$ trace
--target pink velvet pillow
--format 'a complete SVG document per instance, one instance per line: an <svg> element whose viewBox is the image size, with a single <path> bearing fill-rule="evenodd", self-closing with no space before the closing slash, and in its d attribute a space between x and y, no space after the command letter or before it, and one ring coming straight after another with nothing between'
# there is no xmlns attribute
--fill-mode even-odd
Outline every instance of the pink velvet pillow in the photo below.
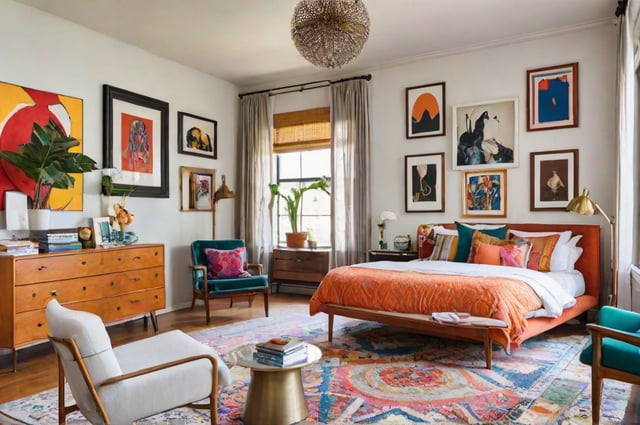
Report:
<svg viewBox="0 0 640 425"><path fill-rule="evenodd" d="M252 275L246 271L244 266L245 262L245 247L240 247L232 250L219 250L211 248L206 248L205 253L207 260L207 279L223 279L232 278L249 277Z"/></svg>

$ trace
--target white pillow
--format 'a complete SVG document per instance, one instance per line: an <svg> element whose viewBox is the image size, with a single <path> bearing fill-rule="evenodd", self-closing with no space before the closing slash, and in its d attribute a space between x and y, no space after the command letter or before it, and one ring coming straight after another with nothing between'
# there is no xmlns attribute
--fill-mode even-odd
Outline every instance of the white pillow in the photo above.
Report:
<svg viewBox="0 0 640 425"><path fill-rule="evenodd" d="M582 238L582 235L576 235L571 238L567 245L569 250L568 259L568 267L567 271L575 269L575 264L583 252L583 248L576 246L577 242Z"/></svg>
<svg viewBox="0 0 640 425"><path fill-rule="evenodd" d="M575 263L575 260L571 265L569 261L570 246L568 245L572 235L572 231L552 232L528 232L509 229L510 233L517 237L523 238L534 237L541 237L553 235L560 235L552 253L550 261L550 271L552 272L572 270ZM574 243L574 248L577 241L577 239Z"/></svg>
<svg viewBox="0 0 640 425"><path fill-rule="evenodd" d="M448 229L443 226L439 225L438 225L431 227L431 232L433 233L433 237L434 241L435 239L438 234L449 235L458 235L457 229Z"/></svg>

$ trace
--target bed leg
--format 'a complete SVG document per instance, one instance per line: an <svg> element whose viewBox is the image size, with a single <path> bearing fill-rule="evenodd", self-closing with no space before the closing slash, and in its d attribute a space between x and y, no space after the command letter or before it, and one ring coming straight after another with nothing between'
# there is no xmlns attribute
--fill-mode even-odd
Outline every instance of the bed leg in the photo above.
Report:
<svg viewBox="0 0 640 425"><path fill-rule="evenodd" d="M333 314L329 314L328 317L328 341L331 342L332 342L333 337L333 333L334 315Z"/></svg>
<svg viewBox="0 0 640 425"><path fill-rule="evenodd" d="M485 335L484 342L484 346L486 365L486 369L492 369L492 342L488 332Z"/></svg>

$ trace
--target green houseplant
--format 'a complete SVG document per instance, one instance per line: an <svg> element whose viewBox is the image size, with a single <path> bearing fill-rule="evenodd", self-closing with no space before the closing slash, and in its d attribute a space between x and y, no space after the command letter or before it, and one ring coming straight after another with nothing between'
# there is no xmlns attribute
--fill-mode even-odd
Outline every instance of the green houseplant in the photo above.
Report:
<svg viewBox="0 0 640 425"><path fill-rule="evenodd" d="M26 177L34 182L34 187L27 191L22 189L30 199L32 210L47 209L52 188L67 189L74 187L75 179L70 173L85 173L96 169L96 161L81 153L68 151L81 144L78 140L68 135L54 120L50 119L47 125L41 126L34 122L30 141L18 146L17 151L0 150L0 158L15 167L19 168Z"/></svg>
<svg viewBox="0 0 640 425"><path fill-rule="evenodd" d="M300 206L304 193L310 190L321 190L330 196L329 185L329 178L324 176L319 179L307 185L299 187L292 187L289 194L282 192L279 184L269 184L270 191L272 196L269 206L272 210L276 197L280 197L286 203L285 207L289 220L291 228L291 232L286 232L287 240L287 246L292 247L303 247L307 235L307 231L299 232L298 229L301 222Z"/></svg>

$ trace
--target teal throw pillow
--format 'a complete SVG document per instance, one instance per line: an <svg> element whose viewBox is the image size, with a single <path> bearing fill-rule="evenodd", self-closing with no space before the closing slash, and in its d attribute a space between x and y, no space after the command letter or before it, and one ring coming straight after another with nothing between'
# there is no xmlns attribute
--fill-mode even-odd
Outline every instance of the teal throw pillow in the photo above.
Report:
<svg viewBox="0 0 640 425"><path fill-rule="evenodd" d="M458 234L458 247L454 261L457 262L467 262L471 246L474 231L479 230L481 233L501 239L506 239L507 231L507 225L493 229L477 229L456 221L456 223Z"/></svg>

